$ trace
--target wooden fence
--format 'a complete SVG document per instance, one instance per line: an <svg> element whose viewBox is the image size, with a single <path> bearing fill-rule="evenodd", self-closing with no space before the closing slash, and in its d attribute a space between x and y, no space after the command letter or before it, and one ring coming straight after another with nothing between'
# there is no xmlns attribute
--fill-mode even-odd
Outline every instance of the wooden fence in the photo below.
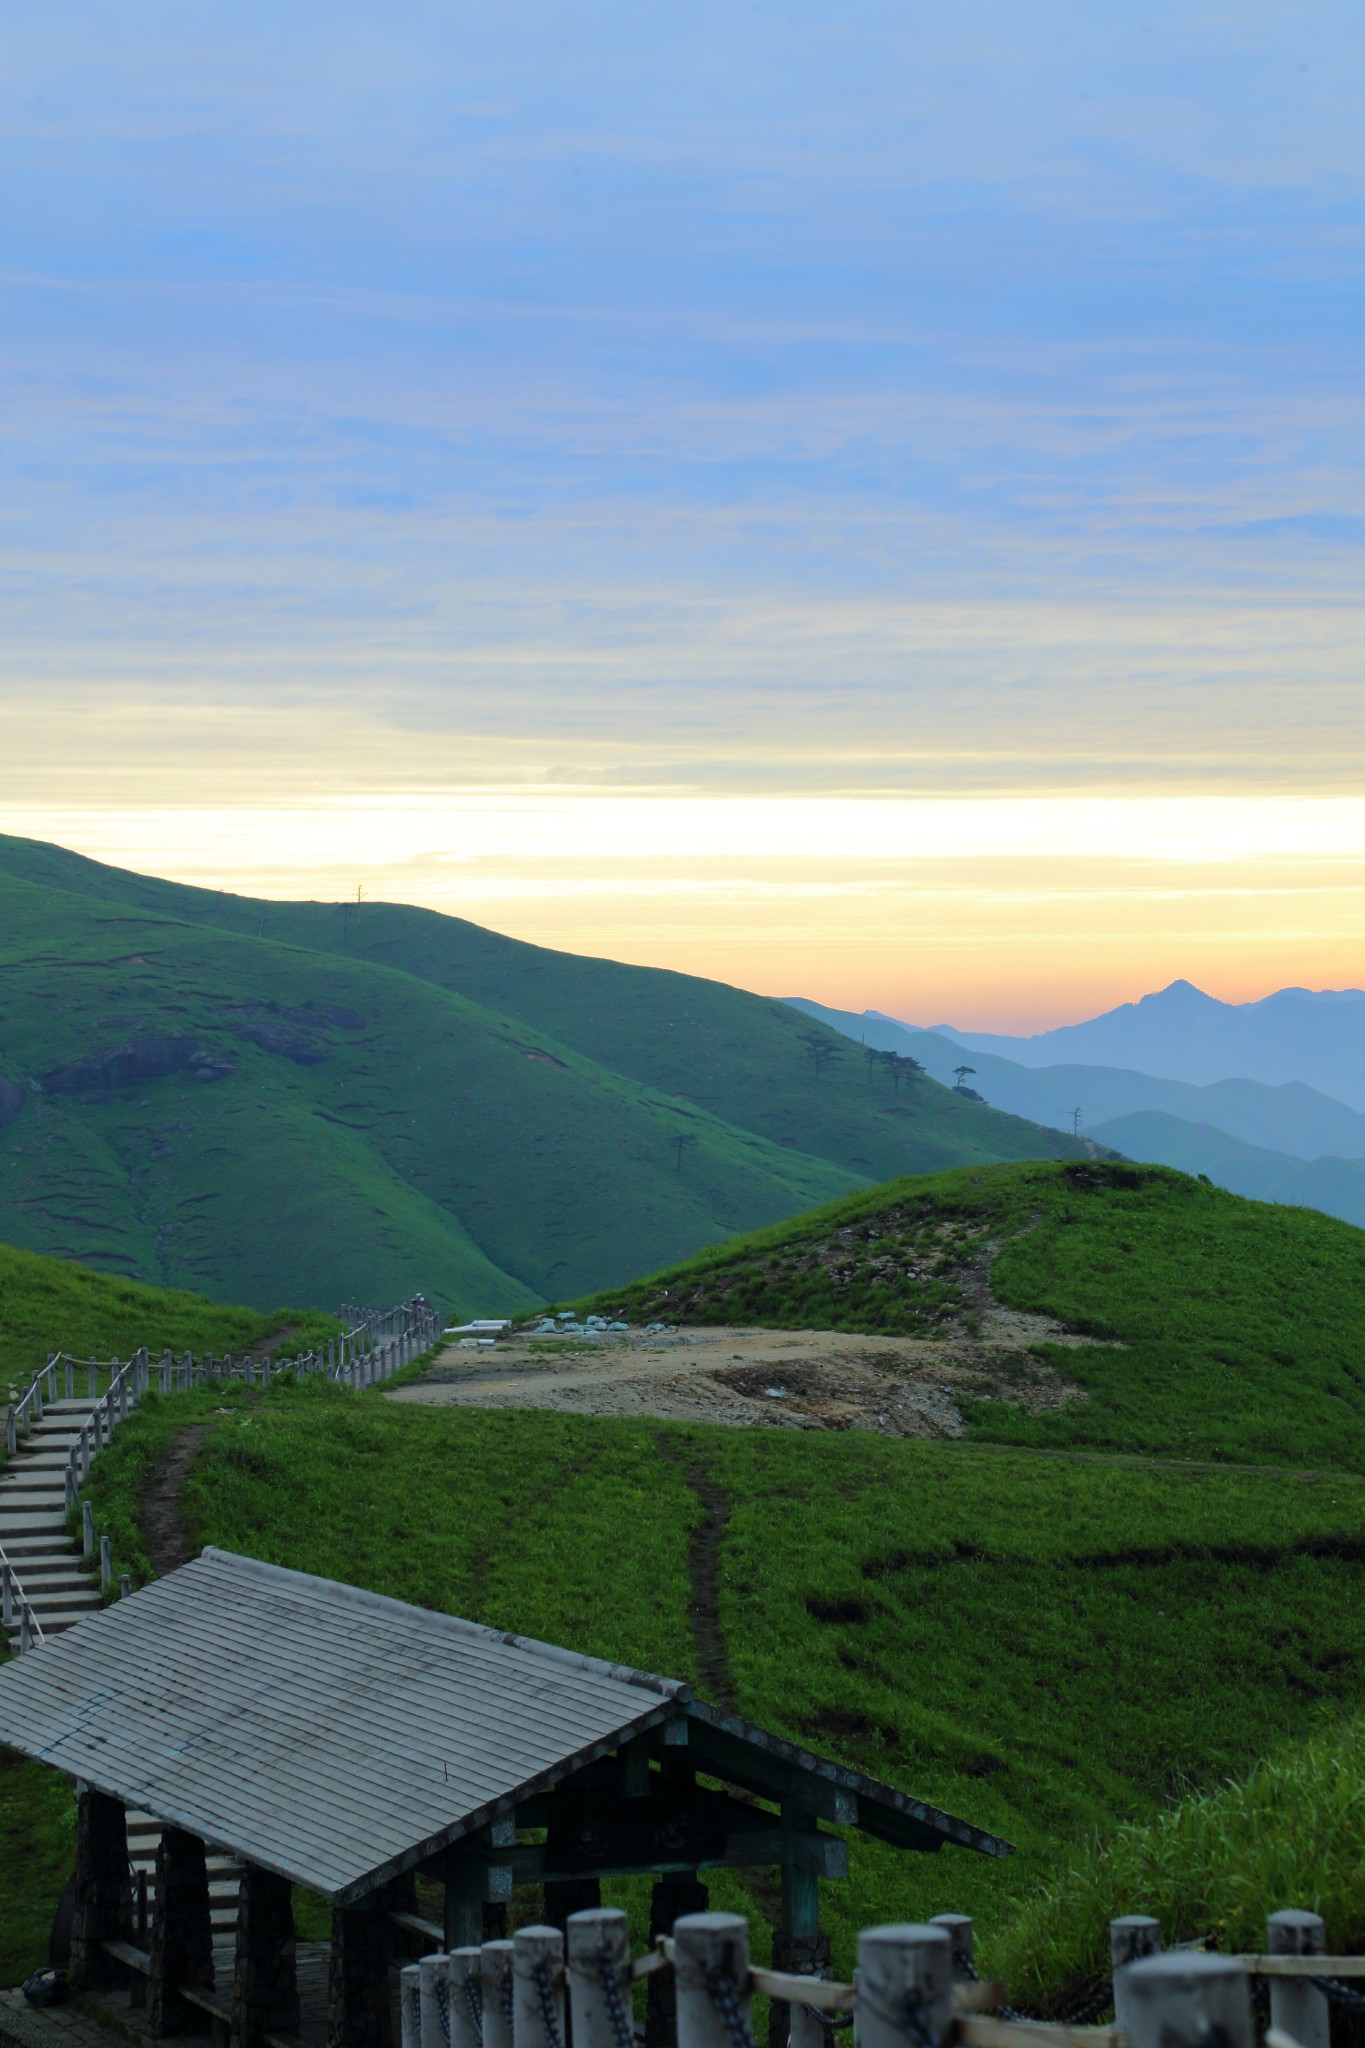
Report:
<svg viewBox="0 0 1365 2048"><path fill-rule="evenodd" d="M391 1376L433 1344L442 1332L442 1320L422 1296L384 1312L346 1305L340 1317L347 1325L341 1335L301 1355L280 1358L186 1353L177 1358L168 1349L154 1362L145 1346L126 1361L82 1360L54 1351L6 1414L6 1448L11 1458L54 1403L82 1398L90 1403L66 1458L63 1476L65 1509L73 1512L96 1457L149 1390L165 1394L234 1381L266 1387L286 1372L296 1379L316 1375L357 1388L370 1387ZM6 1630L18 1623L20 1653L41 1645L44 1636L14 1566L0 1548L0 1588ZM93 1570L96 1555L102 1592L116 1579L108 1536L96 1533L90 1503L81 1503L82 1554ZM120 1576L120 1592L132 1590L128 1575Z"/></svg>
<svg viewBox="0 0 1365 2048"><path fill-rule="evenodd" d="M1111 1923L1112 1981L1101 1993L1099 2009L1113 2008L1115 2022L1105 2026L1030 2021L1006 2005L1003 1985L979 1981L973 1964L971 1920L947 1914L930 1923L876 1927L859 1934L853 1983L791 1975L750 1965L748 1923L738 1914L702 1913L683 1918L643 1956L631 1959L626 1914L608 1908L570 1915L566 1930L531 1926L506 1939L426 1957L401 1972L402 2048L566 2048L636 2048L631 1993L639 1979L669 1972L676 2004L677 2048L754 2048L750 2002L760 1993L788 2008L791 2048L828 2048L831 2033L851 2025L857 2048L1254 2048L1257 1996L1269 1993L1265 2048L1328 2048L1332 2004L1359 2010L1365 1999L1346 1979L1365 1979L1365 1957L1330 1957L1323 1953L1323 1923L1317 1915L1289 1911L1269 1916L1266 1953L1246 1957L1179 1948L1162 1954L1156 1921L1131 1915Z"/></svg>

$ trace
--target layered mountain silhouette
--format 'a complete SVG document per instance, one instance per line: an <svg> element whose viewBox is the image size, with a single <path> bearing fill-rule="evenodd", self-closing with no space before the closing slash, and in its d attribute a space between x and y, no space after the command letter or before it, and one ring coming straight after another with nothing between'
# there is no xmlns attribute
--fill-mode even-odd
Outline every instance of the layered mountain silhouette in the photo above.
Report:
<svg viewBox="0 0 1365 2048"><path fill-rule="evenodd" d="M1236 1193L1320 1210L1365 1225L1365 992L1288 989L1250 1005L1226 1005L1181 981L1164 990L1086 1022L1027 1037L919 1028L874 1012L838 1011L798 998L793 1006L870 1047L910 1054L937 1080L953 1086L958 1075L990 1103L1024 1117L1069 1128L1135 1159L1199 1173ZM1323 1075L1336 1077L1338 1092L1330 1092Z"/></svg>

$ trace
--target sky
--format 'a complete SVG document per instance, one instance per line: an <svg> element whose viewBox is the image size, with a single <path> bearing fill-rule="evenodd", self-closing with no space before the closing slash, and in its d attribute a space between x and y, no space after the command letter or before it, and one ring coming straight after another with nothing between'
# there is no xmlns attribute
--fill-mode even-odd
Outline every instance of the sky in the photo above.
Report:
<svg viewBox="0 0 1365 2048"><path fill-rule="evenodd" d="M534 940L963 1028L1040 1029L1185 977L1226 998L1363 981L1365 16L1337 0L1112 8L997 0L659 6L424 0L279 6L68 0L0 14L0 826L148 871L255 894L416 900Z"/></svg>

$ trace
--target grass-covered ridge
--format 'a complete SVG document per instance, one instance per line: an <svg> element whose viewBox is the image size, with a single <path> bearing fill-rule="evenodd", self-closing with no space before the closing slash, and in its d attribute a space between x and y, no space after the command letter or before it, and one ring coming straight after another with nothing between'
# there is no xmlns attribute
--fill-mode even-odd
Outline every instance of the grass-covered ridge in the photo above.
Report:
<svg viewBox="0 0 1365 2048"><path fill-rule="evenodd" d="M783 1005L715 982L528 947L464 921L400 906L260 903L127 874L52 848L0 836L0 964L7 994L0 1026L0 1238L113 1271L265 1306L278 1298L395 1300L419 1288L457 1314L515 1314L552 1295L621 1282L735 1231L773 1222L887 1176L979 1161L1078 1154L1077 1140L965 1100L924 1076L896 1084L835 1033ZM110 1054L141 1046L137 1076L106 1067Z"/></svg>
<svg viewBox="0 0 1365 2048"><path fill-rule="evenodd" d="M895 1182L712 1250L642 1282L594 1297L592 1304L641 1318L842 1328L914 1336L970 1334L980 1315L982 1280L1001 1306L1043 1316L1103 1343L1078 1347L1031 1345L1088 1392L1090 1400L1038 1415L1001 1403L975 1403L968 1415L970 1434L1000 1442L1247 1461L1365 1467L1365 1233L1320 1213L1250 1202L1168 1169L1088 1161L972 1169Z"/></svg>
<svg viewBox="0 0 1365 2048"><path fill-rule="evenodd" d="M55 1349L80 1357L125 1358L144 1343L152 1351L241 1352L288 1328L290 1348L304 1349L339 1328L333 1318L316 1312L280 1309L270 1313L212 1302L201 1295L147 1286L0 1244L0 1387L40 1366Z"/></svg>
<svg viewBox="0 0 1365 2048"><path fill-rule="evenodd" d="M701 1691L823 1752L847 1758L1011 1838L1020 1853L1004 1865L957 1853L908 1859L860 1842L851 1883L826 1894L843 1968L858 1924L953 1909L975 1913L985 1941L1001 1938L1041 1884L1059 1884L1088 1839L1156 1819L1173 1793L1246 1772L1315 1719L1333 1722L1365 1701L1365 1483L1345 1474L1310 1476L1058 1458L965 1445L679 1427L533 1413L414 1410L315 1384L151 1401L94 1469L95 1509L123 1564L135 1564L139 1493L158 1447L191 1420L204 1428L182 1503L194 1537L655 1670L694 1677ZM715 1563L719 1637L699 1639L689 1546L704 1517L703 1500L728 1506Z"/></svg>

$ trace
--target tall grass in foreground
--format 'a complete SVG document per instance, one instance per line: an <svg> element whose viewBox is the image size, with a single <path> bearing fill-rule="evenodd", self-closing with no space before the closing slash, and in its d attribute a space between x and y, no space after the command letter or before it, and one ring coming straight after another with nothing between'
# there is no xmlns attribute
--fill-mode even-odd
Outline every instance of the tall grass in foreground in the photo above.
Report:
<svg viewBox="0 0 1365 2048"><path fill-rule="evenodd" d="M1105 1977L1109 1966L1108 1922L1116 1915L1140 1911L1159 1918L1165 1944L1204 1937L1226 1953L1264 1949L1266 1913L1286 1907L1315 1911L1325 1918L1328 1952L1358 1952L1365 1947L1365 1718L1357 1717L1265 1759L1244 1777L1188 1798L1150 1822L1121 1824L1087 1846L1063 1873L1044 1885L990 1945L985 1963L1006 1980L1015 2001L1064 2008L1080 1989Z"/></svg>

